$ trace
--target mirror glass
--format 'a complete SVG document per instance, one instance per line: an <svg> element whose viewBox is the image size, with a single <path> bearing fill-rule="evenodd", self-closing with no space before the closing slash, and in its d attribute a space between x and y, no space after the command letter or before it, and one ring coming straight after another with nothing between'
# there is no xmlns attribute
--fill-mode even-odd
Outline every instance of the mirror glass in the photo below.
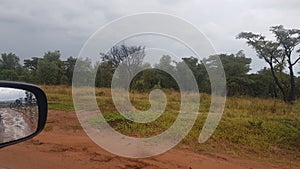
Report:
<svg viewBox="0 0 300 169"><path fill-rule="evenodd" d="M23 138L32 134L37 130L38 126L38 109L37 102L36 98L34 94L28 91L20 89L9 88L5 87L0 87L0 143L4 143L16 140Z"/></svg>

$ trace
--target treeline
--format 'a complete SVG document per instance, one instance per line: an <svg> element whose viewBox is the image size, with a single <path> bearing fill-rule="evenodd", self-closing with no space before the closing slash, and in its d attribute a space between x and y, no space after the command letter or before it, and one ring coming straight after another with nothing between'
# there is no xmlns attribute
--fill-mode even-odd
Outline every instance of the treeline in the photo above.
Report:
<svg viewBox="0 0 300 169"><path fill-rule="evenodd" d="M180 90L174 78L164 71L161 70L162 68L179 75L183 73L182 64L185 63L190 69L194 75L200 92L206 93L210 93L210 81L205 66L213 66L219 56L221 60L226 74L227 86L227 94L230 96L236 96L245 95L257 97L265 97L282 98L280 90L275 83L270 69L265 68L255 73L249 74L250 69L251 58L247 58L241 50L236 54L222 54L208 57L208 59L200 60L194 57L183 58L180 62L173 61L170 56L164 55L156 65L145 64L141 64L141 61L145 55L145 47L137 46L115 46L108 54L102 54L99 57L102 61L98 68L88 60L84 61L86 66L98 72L95 81L95 87L111 87L111 81L116 69L121 63L126 62L125 58L127 58L127 63L131 61L130 57L134 53L139 55L134 55L136 64L149 69L146 69L137 74L130 83L130 90L144 92L157 88L165 88L167 89ZM20 81L44 85L72 85L72 79L76 58L70 57L65 60L61 60L61 53L57 51L45 53L43 57L33 57L29 59L25 59L21 65L19 57L12 53L2 53L0 60L0 80ZM289 79L289 75L279 70L276 75L288 90ZM300 98L300 78L295 76L296 90L296 98ZM122 54L121 50L127 50L127 55ZM113 53L114 49L119 55L117 58L117 53ZM140 60L136 59L140 56Z"/></svg>
<svg viewBox="0 0 300 169"><path fill-rule="evenodd" d="M2 53L0 60L0 80L19 81L30 83L38 84L51 85L58 85L62 84L71 85L74 66L76 62L76 58L70 57L65 60L61 60L61 55L60 51L56 51L50 52L45 53L43 57L33 57L30 59L25 59L21 65L20 62L20 58L13 53Z"/></svg>

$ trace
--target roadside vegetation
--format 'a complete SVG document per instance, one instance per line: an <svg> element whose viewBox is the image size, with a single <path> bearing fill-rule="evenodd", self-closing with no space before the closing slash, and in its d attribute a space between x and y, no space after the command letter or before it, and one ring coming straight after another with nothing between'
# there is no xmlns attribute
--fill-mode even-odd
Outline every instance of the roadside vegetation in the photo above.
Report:
<svg viewBox="0 0 300 169"><path fill-rule="evenodd" d="M106 53L99 53L99 62L93 63L87 58L79 60L71 56L63 60L60 51L49 51L38 57L32 57L29 59L24 59L21 65L20 57L13 53L1 53L0 62L0 80L20 81L42 85L72 85L73 72L77 71L75 77L82 82L92 82L93 78L86 74L82 76L82 72L95 73L96 77L94 83L96 87L103 88L107 88L111 87L112 78L115 73L118 75L116 80L123 86L131 78L130 87L130 91L146 92L156 88L171 89L179 92L179 87L172 75L176 77L180 77L185 82L190 81L184 65L188 66L195 78L200 93L211 94L211 86L208 74L206 68L213 71L215 67L221 61L225 72L227 84L227 96L248 96L266 98L278 98L290 104L300 98L300 79L299 75L300 49L300 29L287 29L281 25L269 27L273 35L275 40L269 40L263 35L250 32L242 32L236 37L239 39L244 39L249 46L253 48L259 58L265 61L265 67L255 73L251 72L251 66L252 59L244 54L243 49L234 54L222 53L202 59L192 56L183 57L181 61L176 61L172 60L171 56L163 55L157 63L144 63L143 60L146 55L146 46L141 46L119 45L114 46ZM77 70L74 70L75 62L80 63ZM137 72L143 68L145 69L136 75L132 72Z"/></svg>
<svg viewBox="0 0 300 169"><path fill-rule="evenodd" d="M184 66L188 66L195 78L199 91L192 91L200 95L201 102L198 113L198 118L193 128L181 143L179 147L197 151L216 152L230 154L234 156L248 156L252 158L259 158L286 163L300 163L300 74L299 70L300 62L300 29L287 29L281 25L269 27L274 36L271 40L260 34L249 32L242 32L235 37L243 40L256 52L257 57L265 61L265 67L257 72L251 72L251 58L246 56L243 50L231 54L225 53L209 56L205 60L192 56L187 56L180 61L173 61L169 55L163 55L157 63L153 64L142 62L146 55L145 46L115 45L106 53L99 53L99 62L93 63L88 59L77 59L73 57L62 59L60 51L50 51L41 56L23 60L22 65L19 56L13 53L1 53L0 62L0 80L21 81L40 85L46 91L50 110L74 111L71 86L72 86L74 67L76 62L81 63L75 75L81 82L94 82L97 102L101 111L110 125L120 132L133 137L149 137L162 132L174 123L180 108L180 91L175 79L166 72L170 72L175 77L183 77L184 82L189 83ZM119 88L125 88L124 84L130 79L129 88L131 102L138 110L147 110L150 106L148 93L154 89L160 89L164 91L167 97L167 106L164 113L156 120L150 123L144 124L135 123L127 120L117 112L112 100L110 90L112 78L116 72L116 81L121 82ZM202 127L205 121L210 105L211 84L206 68L214 69L221 60L226 75L227 99L224 114L218 127L211 138L205 144L198 144L198 138ZM102 123L95 117L87 120L96 127ZM80 72L96 73L95 82L91 77L80 74ZM132 73L146 68L137 74Z"/></svg>
<svg viewBox="0 0 300 169"><path fill-rule="evenodd" d="M292 105L278 99L246 97L227 97L227 100L224 113L221 121L211 138L205 144L199 144L198 139L201 129L205 121L210 105L210 95L206 94L200 94L201 103L200 104L198 117L192 129L178 147L198 151L221 153L228 154L234 156L240 156L280 163L299 163L300 145L300 102L298 101ZM180 93L173 90L163 89L168 98L167 107L165 111L158 119L153 122L145 124L134 123L126 119L116 111L111 97L110 88L96 88L96 96L99 107L106 120L113 128L122 133L134 137L149 137L162 132L170 126L175 121L180 105ZM47 94L50 109L55 110L73 110L71 91L71 87L65 86L42 86ZM148 98L148 93L130 93L131 103L138 109L145 110L149 108L150 104ZM88 120L96 127L102 123L96 117Z"/></svg>

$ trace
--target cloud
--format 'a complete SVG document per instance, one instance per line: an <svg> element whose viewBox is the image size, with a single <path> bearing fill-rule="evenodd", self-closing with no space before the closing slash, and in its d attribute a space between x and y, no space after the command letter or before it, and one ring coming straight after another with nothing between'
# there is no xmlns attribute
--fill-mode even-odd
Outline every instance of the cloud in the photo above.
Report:
<svg viewBox="0 0 300 169"><path fill-rule="evenodd" d="M252 50L246 46L242 40L236 40L235 37L240 31L249 31L258 32L270 35L268 30L270 26L282 24L291 28L300 28L300 23L298 22L300 0L289 0L285 1L279 0L256 0L248 1L228 0L218 1L220 0L202 1L197 0L187 1L176 0L172 1L162 0L150 0L152 1L134 0L127 1L121 0L113 0L109 1L99 0L65 0L67 1L53 0L44 1L36 0L22 0L16 1L2 0L0 8L0 52L14 52L22 58L28 58L34 56L42 56L45 51L52 50L61 50L64 57L72 56L76 56L87 39L91 35L102 26L113 20L123 16L141 12L160 12L172 14L183 18L192 23L206 34L215 46L218 52L227 52L236 53L239 49L244 49L248 55L252 56L254 60L253 68L258 69L264 66L257 58Z"/></svg>
<svg viewBox="0 0 300 169"><path fill-rule="evenodd" d="M0 101L9 101L14 100L20 98L24 98L25 96L25 90L18 89L14 89L10 88L0 87Z"/></svg>

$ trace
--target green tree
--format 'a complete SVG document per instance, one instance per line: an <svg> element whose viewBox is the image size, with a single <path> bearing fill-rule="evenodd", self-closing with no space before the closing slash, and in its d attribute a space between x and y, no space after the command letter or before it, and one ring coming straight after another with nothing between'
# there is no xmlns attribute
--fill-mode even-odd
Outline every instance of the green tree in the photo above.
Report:
<svg viewBox="0 0 300 169"><path fill-rule="evenodd" d="M58 84L57 79L58 74L59 70L58 66L54 63L56 62L48 62L48 61L44 59L40 59L38 62L38 66L37 73L39 79L39 83L41 84L48 85L56 85Z"/></svg>
<svg viewBox="0 0 300 169"><path fill-rule="evenodd" d="M153 68L149 67L151 66L146 66L148 67L142 71L143 72L138 73L132 81L131 85L131 89L143 92L144 91L148 91L155 88L161 88L160 83L159 85L160 77L160 70Z"/></svg>
<svg viewBox="0 0 300 169"><path fill-rule="evenodd" d="M3 53L1 54L0 65L0 69L13 70L14 70L18 67L20 66L19 61L20 61L19 57L12 53Z"/></svg>
<svg viewBox="0 0 300 169"><path fill-rule="evenodd" d="M257 79L256 84L260 83L261 88L256 87L256 90L259 91L260 89L264 89L265 92L267 92L267 94L263 96L268 96L273 98L277 98L280 91L278 87L274 82L274 81L271 70L268 68L263 68L262 70L258 71L257 75L260 77ZM288 75L282 72L276 72L276 76L279 77L279 78L283 85L284 84L288 84ZM262 90L260 93L264 93Z"/></svg>
<svg viewBox="0 0 300 169"><path fill-rule="evenodd" d="M12 53L3 53L1 54L0 63L0 79L3 80L18 81L19 79L19 75L17 71L17 69L20 70L21 68L20 64L19 63L19 57Z"/></svg>
<svg viewBox="0 0 300 169"><path fill-rule="evenodd" d="M280 90L284 101L291 103L295 100L295 91L296 87L294 71L293 69L295 65L299 62L300 58L299 56L293 59L293 54L294 50L300 42L300 29L286 29L281 25L279 26L274 26L269 29L275 35L276 39L275 41L270 40L266 40L265 36L259 34L255 34L251 32L244 32L240 33L237 37L239 39L246 39L246 43L253 48L261 59L264 59L269 66L275 83ZM285 89L286 85L279 79L277 75L283 73L284 68L287 68L289 72L289 83L287 90Z"/></svg>
<svg viewBox="0 0 300 169"><path fill-rule="evenodd" d="M293 58L293 54L292 54L297 45L300 44L300 29L287 29L285 28L281 25L277 26L273 26L270 30L272 31L276 38L278 43L279 43L282 48L284 55L284 59L285 59L287 63L287 67L289 71L290 81L290 88L289 92L288 99L289 102L293 102L295 99L295 93L296 87L295 78L294 67L300 60L300 56L297 56L294 60Z"/></svg>
<svg viewBox="0 0 300 169"><path fill-rule="evenodd" d="M156 84L160 87L165 88L170 88L178 90L179 89L177 84L173 77L170 75L174 75L176 74L176 70L174 66L170 63L172 63L171 57L167 55L163 55L158 64L155 65L155 68L158 70L156 71L158 75L157 76L159 80L158 84Z"/></svg>
<svg viewBox="0 0 300 169"><path fill-rule="evenodd" d="M39 79L39 83L44 84L51 85L55 85L62 84L63 78L64 80L63 71L64 73L63 67L63 63L60 59L61 54L60 53L59 51L50 52L45 53L43 57L44 58L38 59L37 70L37 75Z"/></svg>
<svg viewBox="0 0 300 169"><path fill-rule="evenodd" d="M42 59L37 57L33 57L30 59L25 59L24 62L24 67L23 65L24 71L23 73L24 77L24 81L25 81L29 83L40 83L40 79L39 79L37 71L38 67L38 63L39 59Z"/></svg>
<svg viewBox="0 0 300 169"><path fill-rule="evenodd" d="M99 66L97 73L95 82L97 87L107 87L107 88L111 87L111 84L114 71L113 64L112 66L111 62L105 61L106 62L102 62Z"/></svg>
<svg viewBox="0 0 300 169"><path fill-rule="evenodd" d="M24 62L24 68L25 68L30 71L36 71L38 66L38 60L41 59L37 57L33 57L30 59L25 59Z"/></svg>
<svg viewBox="0 0 300 169"><path fill-rule="evenodd" d="M79 58L76 61L76 66L75 64L74 70L72 82L73 82L72 85L77 86L85 86L92 83L94 77L92 77L96 72L97 71L93 66L91 60L88 58L83 59Z"/></svg>
<svg viewBox="0 0 300 169"><path fill-rule="evenodd" d="M71 85L72 83L73 73L74 69L77 59L72 57L68 57L70 58L67 58L67 60L63 61L63 73L67 80L66 79L67 83L67 84Z"/></svg>
<svg viewBox="0 0 300 169"><path fill-rule="evenodd" d="M208 59L204 59L203 61L205 65L212 69L217 65L218 59L219 57L221 61L225 72L227 84L227 93L229 96L238 95L244 95L248 94L247 90L247 86L251 85L253 81L252 80L248 78L247 73L251 70L250 68L251 58L246 58L243 52L241 51L240 51L236 54L229 54L231 55L225 54L213 55L208 57Z"/></svg>
<svg viewBox="0 0 300 169"><path fill-rule="evenodd" d="M203 88L203 86L200 87L204 81L205 76L206 72L201 70L201 68L202 68L206 69L202 66L201 66L197 58L193 57L188 57L190 58L182 58L182 62L180 62L176 63L176 74L178 78L182 83L183 86L182 87L186 90L191 90L191 87L189 83L192 79L190 78L195 78L196 81L198 86L199 92L201 88L202 90ZM193 73L193 77L189 76L189 70Z"/></svg>

